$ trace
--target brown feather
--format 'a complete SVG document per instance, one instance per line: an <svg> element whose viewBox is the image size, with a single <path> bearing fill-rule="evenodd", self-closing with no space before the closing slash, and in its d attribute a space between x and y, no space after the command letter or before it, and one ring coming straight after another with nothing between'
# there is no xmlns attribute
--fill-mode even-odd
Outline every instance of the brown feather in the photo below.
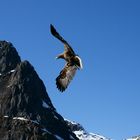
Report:
<svg viewBox="0 0 140 140"><path fill-rule="evenodd" d="M58 89L62 92L67 88L74 76L76 72L77 68L75 65L72 65L69 63L68 62L60 73L58 77L56 79L56 84Z"/></svg>

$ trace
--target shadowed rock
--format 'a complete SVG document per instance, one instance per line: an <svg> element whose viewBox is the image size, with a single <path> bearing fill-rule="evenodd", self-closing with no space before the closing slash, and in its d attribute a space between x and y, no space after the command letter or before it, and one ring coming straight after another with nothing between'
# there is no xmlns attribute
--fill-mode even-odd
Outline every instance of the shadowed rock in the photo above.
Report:
<svg viewBox="0 0 140 140"><path fill-rule="evenodd" d="M8 72L16 67L18 63L19 64L21 62L20 58L16 50L13 46L12 43L4 41L0 41L0 72L1 74L4 73Z"/></svg>

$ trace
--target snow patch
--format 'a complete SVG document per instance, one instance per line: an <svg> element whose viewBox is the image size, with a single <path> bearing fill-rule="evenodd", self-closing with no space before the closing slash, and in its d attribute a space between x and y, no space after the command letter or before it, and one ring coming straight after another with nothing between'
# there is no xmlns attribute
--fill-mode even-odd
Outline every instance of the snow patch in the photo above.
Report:
<svg viewBox="0 0 140 140"><path fill-rule="evenodd" d="M74 132L77 137L78 138L80 139L78 140L110 140L100 135L91 133L88 133L82 130L78 130L80 131L74 131Z"/></svg>
<svg viewBox="0 0 140 140"><path fill-rule="evenodd" d="M134 137L126 139L127 140L139 140L139 137Z"/></svg>
<svg viewBox="0 0 140 140"><path fill-rule="evenodd" d="M26 119L23 117L15 117L12 119L17 120L15 119L25 121L30 121L34 123L38 124L40 123L36 120L32 120Z"/></svg>
<svg viewBox="0 0 140 140"><path fill-rule="evenodd" d="M30 122L38 124L40 123L36 120L30 120L23 117L13 117L14 120L18 120L27 121L32 121ZM7 118L10 117L6 115L3 117ZM43 129L41 130L48 131L44 129Z"/></svg>
<svg viewBox="0 0 140 140"><path fill-rule="evenodd" d="M46 132L50 132L45 128L41 129Z"/></svg>
<svg viewBox="0 0 140 140"><path fill-rule="evenodd" d="M47 133L51 134L53 133L49 132L46 128L43 128L42 131L47 132Z"/></svg>
<svg viewBox="0 0 140 140"><path fill-rule="evenodd" d="M59 119L57 116L54 116L54 118Z"/></svg>
<svg viewBox="0 0 140 140"><path fill-rule="evenodd" d="M83 131L74 131L75 135L81 140L84 140L82 139L87 140L102 140L100 139L104 140L108 140L103 137L98 135L96 135L91 133L89 134L82 130Z"/></svg>
<svg viewBox="0 0 140 140"><path fill-rule="evenodd" d="M83 127L83 126L78 123L74 122L76 121L71 121L67 119L64 118L65 121L69 123L71 124L69 125L76 126L77 126L77 129L71 131L73 131L73 132L79 140L112 140L110 139L105 137L97 134L92 133L88 133Z"/></svg>
<svg viewBox="0 0 140 140"><path fill-rule="evenodd" d="M9 71L8 74L15 72L14 68L13 70ZM2 73L0 73L0 76L2 76Z"/></svg>
<svg viewBox="0 0 140 140"><path fill-rule="evenodd" d="M68 122L69 122L74 125L76 125L78 124L74 121L69 120L65 118L63 119Z"/></svg>
<svg viewBox="0 0 140 140"><path fill-rule="evenodd" d="M30 120L34 123L38 124L40 123L36 120Z"/></svg>
<svg viewBox="0 0 140 140"><path fill-rule="evenodd" d="M30 120L26 119L23 117L15 117L12 119L16 120L16 119L24 121L32 121L30 122L38 124L40 123L36 120Z"/></svg>
<svg viewBox="0 0 140 140"><path fill-rule="evenodd" d="M4 118L8 118L10 116L4 116Z"/></svg>
<svg viewBox="0 0 140 140"><path fill-rule="evenodd" d="M45 108L49 108L50 106L44 101L42 101L42 106Z"/></svg>
<svg viewBox="0 0 140 140"><path fill-rule="evenodd" d="M19 119L17 120L29 121L29 120L22 117L13 117L14 120Z"/></svg>
<svg viewBox="0 0 140 140"><path fill-rule="evenodd" d="M12 85L8 85L7 88L8 88Z"/></svg>
<svg viewBox="0 0 140 140"><path fill-rule="evenodd" d="M16 71L14 69L9 72L12 73Z"/></svg>
<svg viewBox="0 0 140 140"><path fill-rule="evenodd" d="M13 70L9 71L8 74L15 72L14 68Z"/></svg>
<svg viewBox="0 0 140 140"><path fill-rule="evenodd" d="M128 140L137 140L134 138L128 138L130 139L125 139Z"/></svg>
<svg viewBox="0 0 140 140"><path fill-rule="evenodd" d="M64 139L57 135L54 136L58 139L56 140L64 140Z"/></svg>

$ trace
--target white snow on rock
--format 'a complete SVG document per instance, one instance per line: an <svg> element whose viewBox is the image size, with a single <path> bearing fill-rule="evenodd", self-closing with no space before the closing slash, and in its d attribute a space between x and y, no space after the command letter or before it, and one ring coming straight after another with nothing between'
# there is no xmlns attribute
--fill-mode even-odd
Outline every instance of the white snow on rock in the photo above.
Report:
<svg viewBox="0 0 140 140"><path fill-rule="evenodd" d="M56 140L64 140L64 139L57 135L54 136L58 139Z"/></svg>
<svg viewBox="0 0 140 140"><path fill-rule="evenodd" d="M45 108L49 108L50 106L44 101L42 101L42 106Z"/></svg>
<svg viewBox="0 0 140 140"><path fill-rule="evenodd" d="M57 115L56 117L55 115L54 118L58 119Z"/></svg>
<svg viewBox="0 0 140 140"><path fill-rule="evenodd" d="M49 132L46 128L43 128L42 131L47 132L47 133L51 134L53 133Z"/></svg>
<svg viewBox="0 0 140 140"><path fill-rule="evenodd" d="M6 115L3 117L7 118L10 117Z"/></svg>
<svg viewBox="0 0 140 140"><path fill-rule="evenodd" d="M79 140L112 140L110 139L105 137L97 134L92 133L88 133L83 127L83 126L78 123L74 122L76 121L71 121L67 119L64 119L72 129L73 132Z"/></svg>
<svg viewBox="0 0 140 140"><path fill-rule="evenodd" d="M110 140L100 135L91 133L88 133L82 130L78 131L74 131L75 135L80 139L78 140Z"/></svg>
<svg viewBox="0 0 140 140"><path fill-rule="evenodd" d="M30 120L34 123L38 124L40 123L36 120Z"/></svg>
<svg viewBox="0 0 140 140"><path fill-rule="evenodd" d="M29 121L29 120L22 117L15 117L12 119L16 120L16 119L25 121Z"/></svg>
<svg viewBox="0 0 140 140"><path fill-rule="evenodd" d="M77 125L77 122L69 120L65 118L63 119L68 122L69 122L74 125Z"/></svg>
<svg viewBox="0 0 140 140"><path fill-rule="evenodd" d="M131 138L125 139L128 140L140 140L140 136L136 136Z"/></svg>
<svg viewBox="0 0 140 140"><path fill-rule="evenodd" d="M9 74L15 72L14 68L13 70L12 70L8 72Z"/></svg>
<svg viewBox="0 0 140 140"><path fill-rule="evenodd" d="M14 68L13 70L9 71L8 74L15 72ZM1 72L0 75L1 76L2 76Z"/></svg>
<svg viewBox="0 0 140 140"><path fill-rule="evenodd" d="M23 117L13 117L14 121L15 120L28 121L30 121L34 123L38 124L40 123L36 120L30 120ZM3 116L6 117L10 117L8 116Z"/></svg>
<svg viewBox="0 0 140 140"><path fill-rule="evenodd" d="M9 72L12 73L16 71L14 69Z"/></svg>

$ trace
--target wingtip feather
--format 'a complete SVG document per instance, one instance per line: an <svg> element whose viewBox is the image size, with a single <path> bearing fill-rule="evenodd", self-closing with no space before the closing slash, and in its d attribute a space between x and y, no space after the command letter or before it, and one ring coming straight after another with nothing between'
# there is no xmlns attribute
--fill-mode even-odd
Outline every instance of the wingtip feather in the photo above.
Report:
<svg viewBox="0 0 140 140"><path fill-rule="evenodd" d="M50 30L53 36L54 35L56 34L56 30L52 24L50 24Z"/></svg>
<svg viewBox="0 0 140 140"><path fill-rule="evenodd" d="M60 92L64 92L66 88L61 85L59 79L60 81L59 77L59 75L56 79L56 85L58 89Z"/></svg>

